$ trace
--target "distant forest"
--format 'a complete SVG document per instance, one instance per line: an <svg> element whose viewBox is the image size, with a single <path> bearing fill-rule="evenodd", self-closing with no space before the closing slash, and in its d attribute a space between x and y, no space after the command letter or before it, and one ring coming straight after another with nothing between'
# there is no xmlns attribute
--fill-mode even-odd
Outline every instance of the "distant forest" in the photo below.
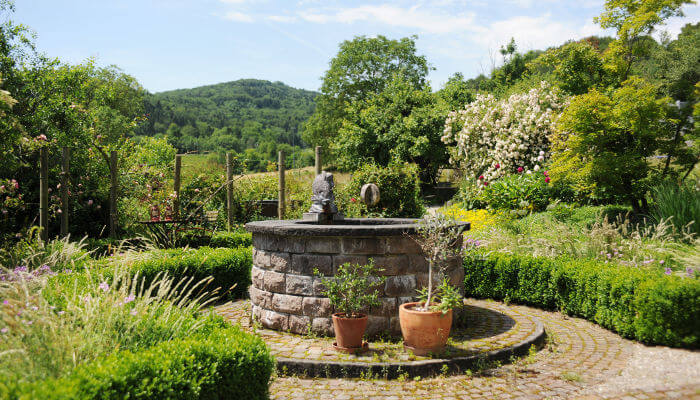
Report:
<svg viewBox="0 0 700 400"><path fill-rule="evenodd" d="M284 149L289 158L293 158L295 166L313 164L313 153L302 140L300 134L301 125L314 112L316 92L293 88L282 83L251 79L240 80L188 89L181 89L153 94L148 94L144 100L144 111L147 117L134 132L138 136L165 136L179 152L214 151L218 153L235 152L242 161L247 160L246 167L251 170L264 170L268 162L276 159L276 151Z"/></svg>

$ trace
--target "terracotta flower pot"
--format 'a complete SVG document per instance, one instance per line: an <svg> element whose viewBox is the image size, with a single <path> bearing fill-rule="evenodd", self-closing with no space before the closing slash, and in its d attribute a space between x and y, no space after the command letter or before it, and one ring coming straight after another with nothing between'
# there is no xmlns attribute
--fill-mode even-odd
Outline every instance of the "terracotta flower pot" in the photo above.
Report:
<svg viewBox="0 0 700 400"><path fill-rule="evenodd" d="M418 311L414 308L423 304L416 302L402 304L399 308L399 314L401 331L404 339L404 346L412 351L415 355L422 356L440 353L444 348L450 333L452 321L452 310L444 314L440 311Z"/></svg>
<svg viewBox="0 0 700 400"><path fill-rule="evenodd" d="M334 313L332 317L336 340L336 345L341 348L362 348L363 342L363 336L365 332L368 318L366 314L359 314L362 316L358 318L349 318L345 316L345 313Z"/></svg>

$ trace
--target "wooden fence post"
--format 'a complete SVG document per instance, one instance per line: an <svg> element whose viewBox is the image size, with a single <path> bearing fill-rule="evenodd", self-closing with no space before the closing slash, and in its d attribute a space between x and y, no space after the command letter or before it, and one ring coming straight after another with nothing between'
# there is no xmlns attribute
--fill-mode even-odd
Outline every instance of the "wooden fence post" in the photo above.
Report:
<svg viewBox="0 0 700 400"><path fill-rule="evenodd" d="M179 220L180 193L181 179L181 155L175 155L174 181L174 190L176 197L173 202L173 213L174 219Z"/></svg>
<svg viewBox="0 0 700 400"><path fill-rule="evenodd" d="M117 151L111 151L110 156L110 199L109 203L110 207L109 218L110 237L116 238L117 224L117 208L118 170Z"/></svg>
<svg viewBox="0 0 700 400"><path fill-rule="evenodd" d="M39 225L41 230L40 235L40 239L44 242L48 242L48 149L43 146L40 150L40 206Z"/></svg>
<svg viewBox="0 0 700 400"><path fill-rule="evenodd" d="M285 180L285 156L284 151L279 151L278 156L279 181L278 208L278 217L280 220L284 219L285 211L285 193L286 189Z"/></svg>
<svg viewBox="0 0 700 400"><path fill-rule="evenodd" d="M316 146L315 149L315 175L319 175L322 171L321 146Z"/></svg>
<svg viewBox="0 0 700 400"><path fill-rule="evenodd" d="M68 235L69 227L69 215L70 211L69 196L69 173L70 153L70 149L66 147L62 147L61 180L61 189L60 193L61 197L61 203L62 211L61 215L60 234L62 238Z"/></svg>
<svg viewBox="0 0 700 400"><path fill-rule="evenodd" d="M226 157L226 169L227 205L227 230L230 231L233 225L233 184L232 180L233 174L233 160L231 154L227 152Z"/></svg>

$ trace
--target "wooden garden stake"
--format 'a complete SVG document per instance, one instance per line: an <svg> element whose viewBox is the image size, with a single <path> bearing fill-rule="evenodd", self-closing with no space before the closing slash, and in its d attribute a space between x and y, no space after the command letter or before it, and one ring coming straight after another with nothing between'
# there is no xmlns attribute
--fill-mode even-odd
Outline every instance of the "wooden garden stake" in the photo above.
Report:
<svg viewBox="0 0 700 400"><path fill-rule="evenodd" d="M39 223L41 231L40 234L40 239L45 242L48 240L48 150L45 146L40 149L40 208Z"/></svg>
<svg viewBox="0 0 700 400"><path fill-rule="evenodd" d="M278 193L279 191L278 200L278 219L284 219L285 211L285 156L284 151L279 151L278 156L279 180L279 186Z"/></svg>

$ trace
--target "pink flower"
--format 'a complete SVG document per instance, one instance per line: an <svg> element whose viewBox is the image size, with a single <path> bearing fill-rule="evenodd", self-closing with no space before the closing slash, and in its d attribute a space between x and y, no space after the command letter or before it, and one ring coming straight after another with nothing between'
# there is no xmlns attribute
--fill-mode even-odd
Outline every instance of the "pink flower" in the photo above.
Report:
<svg viewBox="0 0 700 400"><path fill-rule="evenodd" d="M500 164L498 163L496 163L495 166L496 169L499 169L500 168Z"/></svg>
<svg viewBox="0 0 700 400"><path fill-rule="evenodd" d="M91 206L93 205L93 200L91 199L90 198L87 202L88 205Z"/></svg>
<svg viewBox="0 0 700 400"><path fill-rule="evenodd" d="M478 178L478 180L483 180L484 178L483 174L482 176L481 174Z"/></svg>
<svg viewBox="0 0 700 400"><path fill-rule="evenodd" d="M101 282L98 287L105 292L109 291L109 284L108 286L107 282Z"/></svg>
<svg viewBox="0 0 700 400"><path fill-rule="evenodd" d="M195 193L199 193L201 191L197 188L195 188L194 191Z"/></svg>
<svg viewBox="0 0 700 400"><path fill-rule="evenodd" d="M129 295L124 299L123 304L127 304L135 300L135 296L133 295Z"/></svg>
<svg viewBox="0 0 700 400"><path fill-rule="evenodd" d="M45 134L41 134L37 136L36 139L40 141L46 141L47 139L46 135Z"/></svg>
<svg viewBox="0 0 700 400"><path fill-rule="evenodd" d="M523 167L518 167L517 171L518 173L522 173L524 171Z"/></svg>
<svg viewBox="0 0 700 400"><path fill-rule="evenodd" d="M356 200L354 197L349 200L354 203L356 202Z"/></svg>
<svg viewBox="0 0 700 400"><path fill-rule="evenodd" d="M19 185L17 181L13 180L14 187L16 190L19 189Z"/></svg>
<svg viewBox="0 0 700 400"><path fill-rule="evenodd" d="M132 309L134 310L131 310L130 315L135 316L138 314L136 309Z"/></svg>
<svg viewBox="0 0 700 400"><path fill-rule="evenodd" d="M5 327L1 329L0 328L0 333L1 333L5 334L9 332L9 329Z"/></svg>
<svg viewBox="0 0 700 400"><path fill-rule="evenodd" d="M56 213L57 212L59 214L63 213L62 212L62 210L61 209L57 209Z"/></svg>
<svg viewBox="0 0 700 400"><path fill-rule="evenodd" d="M550 178L548 177L546 177L545 180L546 183L549 183L550 182Z"/></svg>
<svg viewBox="0 0 700 400"><path fill-rule="evenodd" d="M666 267L665 270L664 274L665 273L667 275L671 275L672 273L672 271L670 267Z"/></svg>

